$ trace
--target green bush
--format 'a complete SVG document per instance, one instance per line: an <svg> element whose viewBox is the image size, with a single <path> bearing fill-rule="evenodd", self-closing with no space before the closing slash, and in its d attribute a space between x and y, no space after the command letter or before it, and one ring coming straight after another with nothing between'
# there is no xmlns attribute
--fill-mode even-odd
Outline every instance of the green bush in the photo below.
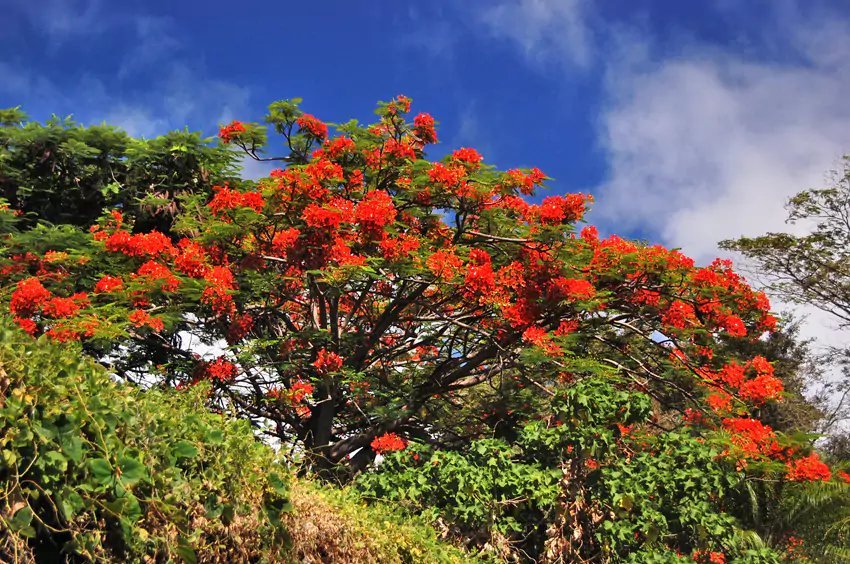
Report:
<svg viewBox="0 0 850 564"><path fill-rule="evenodd" d="M204 560L243 560L282 551L287 543L278 519L288 508L286 468L276 464L274 451L257 442L247 421L230 420L202 409L205 387L179 392L144 391L113 381L104 369L81 357L74 348L38 341L4 327L0 331L0 482L3 488L0 504L0 560L46 558L61 553L92 559L180 558L193 562L201 554Z"/></svg>

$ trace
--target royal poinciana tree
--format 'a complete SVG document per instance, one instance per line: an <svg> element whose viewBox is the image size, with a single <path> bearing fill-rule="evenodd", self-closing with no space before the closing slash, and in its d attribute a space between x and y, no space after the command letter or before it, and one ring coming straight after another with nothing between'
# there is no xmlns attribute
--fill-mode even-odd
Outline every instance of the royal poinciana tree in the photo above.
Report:
<svg viewBox="0 0 850 564"><path fill-rule="evenodd" d="M628 458L655 447L649 438L674 429L719 444L733 471L757 467L761 479L828 480L834 475L805 444L781 435L759 421L764 406L783 399L783 386L765 357L735 358L729 340L757 340L776 327L766 296L753 290L722 260L701 268L680 252L613 237L603 238L582 219L593 198L583 193L534 197L548 178L539 169L496 170L473 148L458 148L436 163L426 159L425 148L438 140L433 117L423 112L410 118L410 100L402 96L379 106L377 123L364 127L355 122L336 125L332 137L328 125L299 109L297 100L273 103L266 121L284 141L285 155L270 152L265 125L232 122L220 130L220 143L255 159L278 161L284 166L260 181L237 180L205 190L174 191L177 221L156 231L134 222L134 214L111 208L88 230L70 226L43 226L15 231L15 206L5 208L2 277L9 313L29 334L76 342L126 380L179 388L210 380L210 406L239 412L319 468L360 468L377 453L403 449L409 440L451 449L488 435L515 440L521 425L532 420L561 425L549 407L551 399L589 378L609 378L615 389L645 397L652 409L639 421L618 407L617 437L626 436L637 422L647 435L610 454ZM591 461L586 450L565 457Z"/></svg>

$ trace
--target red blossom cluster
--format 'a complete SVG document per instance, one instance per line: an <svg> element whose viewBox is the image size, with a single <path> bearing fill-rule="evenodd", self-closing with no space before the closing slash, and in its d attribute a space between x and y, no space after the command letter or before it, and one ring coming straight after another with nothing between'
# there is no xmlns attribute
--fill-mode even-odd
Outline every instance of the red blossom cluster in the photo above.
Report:
<svg viewBox="0 0 850 564"><path fill-rule="evenodd" d="M235 120L219 129L219 137L223 143L228 144L232 141L237 138L240 133L244 133L246 129L245 125L239 121Z"/></svg>
<svg viewBox="0 0 850 564"><path fill-rule="evenodd" d="M526 173L518 169L507 170L503 182L506 186L519 189L520 192L525 195L534 195L535 187L540 185L545 178L545 174L538 168L533 168L530 172Z"/></svg>
<svg viewBox="0 0 850 564"><path fill-rule="evenodd" d="M157 231L132 235L128 232L123 230L117 230L105 239L105 247L112 252L119 252L129 256L153 258L173 256L176 251L170 239L165 235ZM106 232L100 232L101 238Z"/></svg>
<svg viewBox="0 0 850 564"><path fill-rule="evenodd" d="M355 219L365 233L379 239L387 225L394 221L397 213L392 198L387 192L380 190L374 190L366 193L361 201L356 205L355 212Z"/></svg>
<svg viewBox="0 0 850 564"><path fill-rule="evenodd" d="M340 370L343 364L343 359L337 353L324 349L320 349L317 354L313 365L319 373L324 374L334 373Z"/></svg>
<svg viewBox="0 0 850 564"><path fill-rule="evenodd" d="M234 379L238 373L238 369L236 365L232 363L223 357L218 357L212 361L202 361L198 366L196 372L198 380L209 380L214 382L225 383Z"/></svg>
<svg viewBox="0 0 850 564"><path fill-rule="evenodd" d="M726 556L722 552L703 550L695 550L691 555L693 560L701 564L727 564Z"/></svg>
<svg viewBox="0 0 850 564"><path fill-rule="evenodd" d="M740 448L744 456L750 457L763 456L772 456L783 451L777 442L776 435L770 426L766 425L755 419L749 418L725 418L722 423L724 430L730 433L733 444Z"/></svg>
<svg viewBox="0 0 850 564"><path fill-rule="evenodd" d="M149 312L138 309L130 313L128 319L136 328L147 327L157 333L164 331L164 322L160 318L152 316Z"/></svg>
<svg viewBox="0 0 850 564"><path fill-rule="evenodd" d="M547 225L559 225L565 223L571 223L577 221L584 215L586 208L586 204L592 200L592 196L580 194L568 194L564 196L550 196L544 199L540 206L536 210L536 214L542 224Z"/></svg>
<svg viewBox="0 0 850 564"><path fill-rule="evenodd" d="M53 295L42 285L41 281L33 277L31 277L18 282L15 290L12 294L9 307L12 314L16 317L23 318L30 317L38 311Z"/></svg>
<svg viewBox="0 0 850 564"><path fill-rule="evenodd" d="M232 189L227 185L213 187L214 195L212 199L208 204L208 207L213 214L217 216L223 216L225 211L242 208L252 209L258 213L262 212L265 203L262 195L258 192L242 192Z"/></svg>
<svg viewBox="0 0 850 564"><path fill-rule="evenodd" d="M435 127L435 119L429 114L425 113L421 113L414 117L414 122L413 134L424 144L432 144L437 142L437 135Z"/></svg>
<svg viewBox="0 0 850 564"><path fill-rule="evenodd" d="M170 269L161 263L154 261L147 261L139 267L134 276L151 286L157 287L162 291L167 293L176 291L180 285L180 280L172 273Z"/></svg>
<svg viewBox="0 0 850 564"><path fill-rule="evenodd" d="M123 289L123 281L117 277L109 275L105 275L98 280L94 287L94 293L111 293Z"/></svg>
<svg viewBox="0 0 850 564"><path fill-rule="evenodd" d="M407 447L407 442L396 434L391 432L375 438L370 445L373 451L379 454L384 454L390 452L403 450Z"/></svg>
<svg viewBox="0 0 850 564"><path fill-rule="evenodd" d="M323 122L311 114L303 114L295 121L301 129L311 135L317 138L323 139L328 136L328 126Z"/></svg>
<svg viewBox="0 0 850 564"><path fill-rule="evenodd" d="M822 461L817 453L811 453L810 455L791 461L787 462L787 478L792 481L825 481L829 480L831 476L831 472L828 466Z"/></svg>
<svg viewBox="0 0 850 564"><path fill-rule="evenodd" d="M311 412L310 407L306 404L306 400L314 393L314 387L311 383L301 380L294 381L289 389L277 387L270 390L268 396L275 400L283 402L291 408L293 408L299 417L307 417Z"/></svg>

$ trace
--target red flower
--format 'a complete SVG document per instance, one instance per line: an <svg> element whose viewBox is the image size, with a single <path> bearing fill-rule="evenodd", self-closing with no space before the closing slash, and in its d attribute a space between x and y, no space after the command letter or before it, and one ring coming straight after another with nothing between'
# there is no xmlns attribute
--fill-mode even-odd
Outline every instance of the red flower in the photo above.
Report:
<svg viewBox="0 0 850 564"><path fill-rule="evenodd" d="M444 185L448 187L452 187L460 183L461 179L465 176L465 172L462 168L455 166L451 167L438 163L434 163L428 173L431 181L435 183Z"/></svg>
<svg viewBox="0 0 850 564"><path fill-rule="evenodd" d="M371 447L377 454L383 454L388 452L399 451L405 449L407 444L405 440L394 433L385 433L385 434L375 438L371 443Z"/></svg>
<svg viewBox="0 0 850 564"><path fill-rule="evenodd" d="M262 196L259 192L241 192L230 189L228 186L213 186L214 196L207 206L213 214L219 216L228 210L240 208L248 208L252 209L258 213L262 212L265 202Z"/></svg>
<svg viewBox="0 0 850 564"><path fill-rule="evenodd" d="M420 241L415 237L403 234L396 237L390 237L382 240L380 245L384 258L391 260L399 260L407 258L420 247Z"/></svg>
<svg viewBox="0 0 850 564"><path fill-rule="evenodd" d="M299 127L304 131L315 137L322 139L326 138L328 134L328 129L327 125L312 115L310 114L304 114L295 121Z"/></svg>
<svg viewBox="0 0 850 564"><path fill-rule="evenodd" d="M586 300L593 298L596 292L592 284L586 280L559 277L552 280L551 285L553 292L557 299Z"/></svg>
<svg viewBox="0 0 850 564"><path fill-rule="evenodd" d="M236 306L230 293L227 287L219 285L210 285L202 291L201 299L201 303L207 305L212 309L214 313L220 316L224 316L235 312Z"/></svg>
<svg viewBox="0 0 850 564"><path fill-rule="evenodd" d="M784 389L782 381L773 376L763 374L743 383L738 391L742 399L749 400L758 405L770 400L779 398Z"/></svg>
<svg viewBox="0 0 850 564"><path fill-rule="evenodd" d="M582 194L568 194L564 196L551 196L544 199L540 206L537 207L537 214L540 222L546 225L558 225L564 223L576 221L582 217L585 211L585 204L589 197Z"/></svg>
<svg viewBox="0 0 850 564"><path fill-rule="evenodd" d="M202 362L199 366L199 371L201 378L212 380L212 381L225 382L232 380L238 373L238 368L232 363L227 360L223 357L219 357L211 362Z"/></svg>
<svg viewBox="0 0 850 564"><path fill-rule="evenodd" d="M382 190L374 190L365 194L363 198L357 205L355 211L355 219L363 231L374 236L378 235L383 231L384 227L394 221L397 213L391 196L386 192Z"/></svg>
<svg viewBox="0 0 850 564"><path fill-rule="evenodd" d="M239 341L249 334L254 325L254 318L249 314L240 315L234 316L228 329L227 336L226 338L229 344L233 344Z"/></svg>
<svg viewBox="0 0 850 564"><path fill-rule="evenodd" d="M120 278L109 275L105 275L94 285L94 293L109 293L123 289L123 283Z"/></svg>
<svg viewBox="0 0 850 564"><path fill-rule="evenodd" d="M57 326L50 329L45 334L52 339L61 342L66 342L79 340L80 335L76 330L66 327Z"/></svg>
<svg viewBox="0 0 850 564"><path fill-rule="evenodd" d="M174 276L168 268L161 264L154 261L148 261L141 266L137 272L138 276L144 278L149 282L159 284L163 292L172 292L176 291L180 283L179 279Z"/></svg>
<svg viewBox="0 0 850 564"><path fill-rule="evenodd" d="M35 276L19 281L11 296L10 307L10 311L14 316L23 318L32 316L52 295L41 283Z"/></svg>
<svg viewBox="0 0 850 564"><path fill-rule="evenodd" d="M485 251L481 249L472 249L470 252L470 263L467 267L467 272L465 278L464 290L467 295L473 297L488 296L495 288L495 275L493 271L489 254Z"/></svg>
<svg viewBox="0 0 850 564"><path fill-rule="evenodd" d="M302 216L305 222L308 226L316 229L329 230L333 230L340 226L344 221L350 221L354 210L354 205L350 202L341 198L333 201L329 204L324 206L314 203L309 204L303 211Z"/></svg>
<svg viewBox="0 0 850 564"><path fill-rule="evenodd" d="M452 159L473 166L478 165L484 159L475 149L469 148L461 148L454 151L451 155Z"/></svg>
<svg viewBox="0 0 850 564"><path fill-rule="evenodd" d="M724 392L718 392L707 395L706 401L713 411L720 412L728 411L731 407L731 401L732 399L730 395Z"/></svg>
<svg viewBox="0 0 850 564"><path fill-rule="evenodd" d="M745 455L749 456L774 454L781 449L776 442L776 436L772 428L752 418L728 418L723 420L723 428L731 434L732 443L741 448Z"/></svg>
<svg viewBox="0 0 850 564"><path fill-rule="evenodd" d="M147 311L136 309L129 316L129 321L136 327L141 327L146 326L155 332L160 332L164 330L164 324L161 318L151 316Z"/></svg>
<svg viewBox="0 0 850 564"><path fill-rule="evenodd" d="M291 388L292 398L293 402L301 402L306 397L312 395L314 391L314 387L311 383L300 380L293 383Z"/></svg>
<svg viewBox="0 0 850 564"><path fill-rule="evenodd" d="M813 453L808 456L787 463L787 479L794 481L824 481L829 480L831 476L831 472L828 466L822 462L817 453Z"/></svg>
<svg viewBox="0 0 850 564"><path fill-rule="evenodd" d="M435 119L429 114L425 113L421 113L414 117L414 127L413 131L417 138L424 144L437 143L437 134L435 128Z"/></svg>
<svg viewBox="0 0 850 564"><path fill-rule="evenodd" d="M57 297L53 298L46 303L43 308L44 315L55 319L71 317L75 315L80 309L82 304L86 301L84 295L81 299Z"/></svg>
<svg viewBox="0 0 850 564"><path fill-rule="evenodd" d="M681 301L677 300L672 302L662 317L663 323L669 326L677 328L684 328L697 322L695 311L691 305Z"/></svg>
<svg viewBox="0 0 850 564"><path fill-rule="evenodd" d="M523 340L541 348L548 356L560 356L562 352L561 348L555 343L551 342L551 336L544 328L533 326L528 328L524 331L522 336Z"/></svg>
<svg viewBox="0 0 850 564"><path fill-rule="evenodd" d="M590 225L583 228L580 233L581 238L586 241L590 243L597 243L599 240L599 236L598 229L594 226Z"/></svg>
<svg viewBox="0 0 850 564"><path fill-rule="evenodd" d="M246 128L242 122L234 120L231 123L220 128L219 132L219 136L223 143L227 144L237 137L239 133L245 132Z"/></svg>
<svg viewBox="0 0 850 564"><path fill-rule="evenodd" d="M726 564L726 556L721 552L712 552L701 550L695 550L692 555L693 559L701 564Z"/></svg>
<svg viewBox="0 0 850 564"><path fill-rule="evenodd" d="M518 188L521 193L527 195L533 195L535 186L540 185L545 178L545 174L537 168L534 168L527 174L518 169L507 170L502 184L509 187Z"/></svg>
<svg viewBox="0 0 850 564"><path fill-rule="evenodd" d="M729 335L736 337L742 337L746 336L746 328L740 317L733 315L728 315L721 322Z"/></svg>
<svg viewBox="0 0 850 564"><path fill-rule="evenodd" d="M177 270L187 276L194 278L202 278L208 269L206 262L206 254L202 246L187 239L182 239L178 245L180 250L179 254L174 258L174 265Z"/></svg>
<svg viewBox="0 0 850 564"><path fill-rule="evenodd" d="M426 265L433 275L437 278L443 280L449 280L454 277L463 265L463 260L450 250L439 250L429 256L426 261Z"/></svg>
<svg viewBox="0 0 850 564"><path fill-rule="evenodd" d="M34 336L38 328L36 323L32 319L26 318L15 317L14 322L24 331L30 335Z"/></svg>
<svg viewBox="0 0 850 564"><path fill-rule="evenodd" d="M322 348L317 354L317 358L313 365L320 373L324 374L336 372L341 369L343 362L342 357L335 353Z"/></svg>

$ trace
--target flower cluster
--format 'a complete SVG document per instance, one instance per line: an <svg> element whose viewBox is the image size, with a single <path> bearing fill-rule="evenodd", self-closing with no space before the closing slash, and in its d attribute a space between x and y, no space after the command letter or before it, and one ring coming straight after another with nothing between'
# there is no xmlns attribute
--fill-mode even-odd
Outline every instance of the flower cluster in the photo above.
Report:
<svg viewBox="0 0 850 564"><path fill-rule="evenodd" d="M235 139L237 139L240 133L244 133L246 130L246 126L241 122L235 120L219 129L219 137L223 143L228 144Z"/></svg>
<svg viewBox="0 0 850 564"><path fill-rule="evenodd" d="M136 328L147 327L157 333L164 331L164 322L158 317L151 316L149 312L138 309L130 313L128 319Z"/></svg>
<svg viewBox="0 0 850 564"><path fill-rule="evenodd" d="M94 287L94 293L109 293L118 291L123 289L123 281L117 277L109 275L105 275L98 280Z"/></svg>
<svg viewBox="0 0 850 564"><path fill-rule="evenodd" d="M413 134L424 144L430 144L438 142L435 126L435 119L429 114L425 113L421 113L414 117L414 123Z"/></svg>
<svg viewBox="0 0 850 564"><path fill-rule="evenodd" d="M199 379L206 379L214 382L225 383L234 379L238 373L238 367L223 357L218 357L212 361L204 361L199 364L197 372Z"/></svg>
<svg viewBox="0 0 850 564"><path fill-rule="evenodd" d="M323 139L328 136L328 126L313 115L307 114L303 114L295 121L301 129L311 135L317 138Z"/></svg>
<svg viewBox="0 0 850 564"><path fill-rule="evenodd" d="M320 349L317 354L313 365L320 374L327 374L336 372L340 370L343 364L343 359L337 353L324 349Z"/></svg>
<svg viewBox="0 0 850 564"><path fill-rule="evenodd" d="M407 442L396 434L391 432L375 438L370 445L373 451L379 454L384 454L390 452L403 450L407 447Z"/></svg>
<svg viewBox="0 0 850 564"><path fill-rule="evenodd" d="M829 468L820 458L817 453L813 453L808 456L791 461L787 463L787 479L794 481L824 481L829 480L831 476L831 472Z"/></svg>
<svg viewBox="0 0 850 564"><path fill-rule="evenodd" d="M259 214L265 205L262 195L258 192L240 192L232 189L226 185L213 187L214 195L212 199L207 206L214 215L221 216L227 211L242 208L252 209Z"/></svg>
<svg viewBox="0 0 850 564"><path fill-rule="evenodd" d="M11 296L10 305L10 311L14 316L24 318L31 316L38 311L53 295L44 287L39 279L31 277L19 282Z"/></svg>

